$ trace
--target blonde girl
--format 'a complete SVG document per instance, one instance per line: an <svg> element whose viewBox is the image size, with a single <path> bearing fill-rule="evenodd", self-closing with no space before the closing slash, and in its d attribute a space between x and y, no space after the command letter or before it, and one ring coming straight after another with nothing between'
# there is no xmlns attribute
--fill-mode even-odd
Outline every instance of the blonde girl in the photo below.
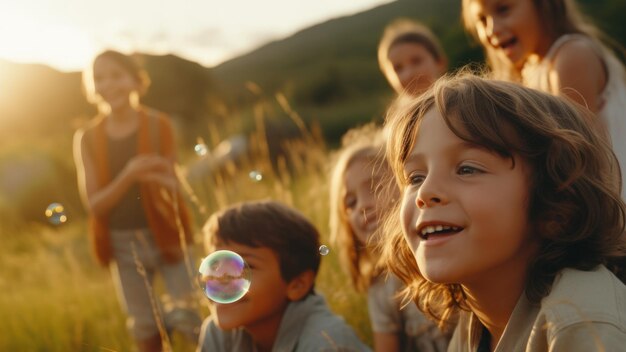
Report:
<svg viewBox="0 0 626 352"><path fill-rule="evenodd" d="M626 345L626 240L624 236L625 206L620 197L618 163L608 144L591 125L585 110L560 98L510 82L487 80L469 74L438 80L433 88L408 104L404 104L388 116L387 125L390 131L387 156L402 194L402 200L386 227L384 259L407 286L405 293L424 311L444 324L450 316L460 313L460 319L450 343L450 351L618 351Z"/></svg>
<svg viewBox="0 0 626 352"><path fill-rule="evenodd" d="M388 25L385 29L378 47L378 61L381 70L392 87L399 94L405 92L411 95L417 95L425 90L447 70L447 58L438 39L428 28L421 24L408 19L398 19Z"/></svg>
<svg viewBox="0 0 626 352"><path fill-rule="evenodd" d="M544 91L559 96L566 96L594 112L599 119L594 119L594 125L609 136L614 150L621 165L626 165L626 121L624 114L626 107L626 74L623 65L609 48L602 42L615 43L608 38L604 37L592 23L583 17L574 0L463 0L463 20L467 30L477 38L485 49L488 62L492 69L494 78L519 82L526 86ZM626 172L623 172L622 183L626 182Z"/></svg>
<svg viewBox="0 0 626 352"><path fill-rule="evenodd" d="M447 340L438 330L436 326L430 322L411 304L403 308L396 296L402 286L396 277L384 275L376 263L380 254L374 247L382 221L384 210L392 206L398 199L398 191L391 179L390 169L382 157L384 153L384 139L381 131L372 125L367 125L363 127L351 130L344 136L342 149L337 153L331 180L331 195L330 210L331 240L338 250L342 266L348 273L355 288L360 291L367 291L369 312L374 336L374 351L445 351Z"/></svg>
<svg viewBox="0 0 626 352"><path fill-rule="evenodd" d="M187 272L181 242L191 242L191 223L177 189L177 180L174 173L175 149L172 126L165 115L141 105L138 98L147 90L149 82L147 75L131 57L109 49L96 57L91 68L84 72L84 81L88 99L99 107L99 115L85 127L77 131L74 140L74 153L80 192L88 212L90 237L96 259L110 270L116 285L119 300L128 315L127 324L136 341L140 351L161 351L162 329L177 328L195 342L201 320L193 308L193 288ZM159 307L151 305L151 293L144 280L152 281L156 273L161 274L171 299L170 306L165 312L165 325L160 327Z"/></svg>

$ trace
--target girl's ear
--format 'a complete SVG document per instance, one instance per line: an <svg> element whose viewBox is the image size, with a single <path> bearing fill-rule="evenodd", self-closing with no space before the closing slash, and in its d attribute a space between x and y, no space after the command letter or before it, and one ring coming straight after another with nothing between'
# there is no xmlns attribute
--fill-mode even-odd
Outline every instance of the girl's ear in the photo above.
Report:
<svg viewBox="0 0 626 352"><path fill-rule="evenodd" d="M308 270L299 274L295 277L288 283L287 290L287 298L291 301L297 301L301 299L307 295L313 286L315 279L315 274L312 270Z"/></svg>

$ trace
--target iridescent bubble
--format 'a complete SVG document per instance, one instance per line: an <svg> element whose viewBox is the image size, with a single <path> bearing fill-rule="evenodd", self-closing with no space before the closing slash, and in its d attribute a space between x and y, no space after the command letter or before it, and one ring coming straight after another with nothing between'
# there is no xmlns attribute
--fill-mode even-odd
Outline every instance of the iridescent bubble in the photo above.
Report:
<svg viewBox="0 0 626 352"><path fill-rule="evenodd" d="M195 153L199 156L203 156L207 154L208 152L208 147L203 143L199 143L195 145L194 148Z"/></svg>
<svg viewBox="0 0 626 352"><path fill-rule="evenodd" d="M210 299L218 303L226 304L235 302L242 298L248 292L251 282L251 277L250 268L240 255L234 252L226 250L219 250L204 258L199 267L199 280L202 288L206 296Z"/></svg>
<svg viewBox="0 0 626 352"><path fill-rule="evenodd" d="M59 225L64 223L67 221L67 217L65 213L64 206L59 203L51 203L44 212L49 222L55 225Z"/></svg>
<svg viewBox="0 0 626 352"><path fill-rule="evenodd" d="M330 250L326 245L321 245L319 248L319 253L323 256L325 256L329 254Z"/></svg>
<svg viewBox="0 0 626 352"><path fill-rule="evenodd" d="M263 178L263 174L258 171L254 170L249 173L249 176L252 181L258 182L262 180Z"/></svg>

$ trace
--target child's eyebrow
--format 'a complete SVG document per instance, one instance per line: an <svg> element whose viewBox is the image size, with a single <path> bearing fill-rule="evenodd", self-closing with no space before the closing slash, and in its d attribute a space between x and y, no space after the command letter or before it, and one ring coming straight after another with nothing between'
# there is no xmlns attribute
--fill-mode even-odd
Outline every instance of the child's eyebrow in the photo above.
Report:
<svg viewBox="0 0 626 352"><path fill-rule="evenodd" d="M239 255L246 260L250 259L261 260L261 259L259 256L252 253L246 252L240 252Z"/></svg>
<svg viewBox="0 0 626 352"><path fill-rule="evenodd" d="M446 153L459 153L463 151L470 150L475 150L491 154L494 152L481 145L474 143L466 141L459 141L446 146L443 150ZM406 163L413 161L420 160L424 160L424 153L410 153L407 158L405 162Z"/></svg>

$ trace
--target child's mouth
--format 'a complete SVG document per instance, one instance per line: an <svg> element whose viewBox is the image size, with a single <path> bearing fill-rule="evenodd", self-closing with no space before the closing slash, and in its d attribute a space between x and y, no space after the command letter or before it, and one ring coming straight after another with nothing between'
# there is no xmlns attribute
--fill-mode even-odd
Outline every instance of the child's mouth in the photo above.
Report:
<svg viewBox="0 0 626 352"><path fill-rule="evenodd" d="M503 42L498 45L500 49L505 50L505 51L510 49L511 47L517 43L517 41L516 37L512 37L512 38L508 40Z"/></svg>
<svg viewBox="0 0 626 352"><path fill-rule="evenodd" d="M446 235L450 235L455 234L463 230L463 227L444 225L430 225L424 227L420 230L418 234L422 239L427 240L431 237L436 236Z"/></svg>

